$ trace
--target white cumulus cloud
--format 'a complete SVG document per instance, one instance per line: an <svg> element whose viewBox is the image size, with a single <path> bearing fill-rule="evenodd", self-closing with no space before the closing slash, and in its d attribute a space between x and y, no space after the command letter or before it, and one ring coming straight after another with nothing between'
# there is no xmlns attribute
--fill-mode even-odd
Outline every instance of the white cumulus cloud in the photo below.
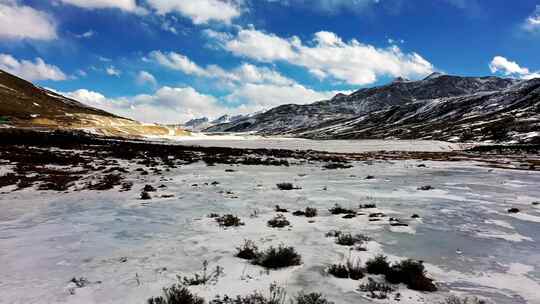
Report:
<svg viewBox="0 0 540 304"><path fill-rule="evenodd" d="M140 71L137 76L136 78L136 82L140 85L142 85L149 84L153 86L157 85L157 82L155 77L150 73L146 71Z"/></svg>
<svg viewBox="0 0 540 304"><path fill-rule="evenodd" d="M57 38L56 23L52 16L44 12L35 9L28 6L20 5L15 0L0 0L0 39L21 40L21 39L44 40L52 40Z"/></svg>
<svg viewBox="0 0 540 304"><path fill-rule="evenodd" d="M316 32L313 40L306 44L301 41L298 37L284 38L275 35L262 32L252 28L247 28L239 31L235 36L214 34L208 36L213 39L224 49L236 55L264 62L284 61L290 64L303 67L318 78L332 78L349 84L360 85L370 84L377 81L380 76L400 76L410 78L422 77L434 71L434 66L420 55L414 52L410 53L405 53L398 47L394 45L386 48L377 48L371 45L362 43L354 39L346 42L334 33L326 31Z"/></svg>
<svg viewBox="0 0 540 304"><path fill-rule="evenodd" d="M58 81L67 79L67 77L59 67L45 63L43 59L37 57L35 61L25 60L19 60L8 54L0 54L0 69L4 70L10 73L30 81L49 80Z"/></svg>
<svg viewBox="0 0 540 304"><path fill-rule="evenodd" d="M143 94L134 96L115 98L108 98L100 93L84 89L62 94L91 106L102 109L121 116L131 118L142 122L153 123L165 123L174 124L184 122L194 118L203 116L218 117L229 110L220 105L215 97L198 92L191 87L174 88L165 86L160 88L152 94Z"/></svg>
<svg viewBox="0 0 540 304"><path fill-rule="evenodd" d="M537 5L533 14L528 17L525 21L523 26L525 30L532 32L536 31L540 31L540 5Z"/></svg>
<svg viewBox="0 0 540 304"><path fill-rule="evenodd" d="M138 7L135 0L60 0L65 4L67 4L75 6L86 9L101 9L114 8L119 9L130 12L138 12L142 9Z"/></svg>
<svg viewBox="0 0 540 304"><path fill-rule="evenodd" d="M193 24L205 24L214 21L229 24L234 18L239 17L242 13L242 9L239 1L225 0L147 0L147 3L159 13L157 14L177 13L192 20Z"/></svg>
<svg viewBox="0 0 540 304"><path fill-rule="evenodd" d="M540 72L531 72L528 68L520 66L517 62L509 60L507 58L500 56L495 56L490 63L489 67L492 73L501 73L506 76L516 77L518 78L525 79L540 78Z"/></svg>
<svg viewBox="0 0 540 304"><path fill-rule="evenodd" d="M121 75L121 71L117 69L117 68L111 65L105 69L105 71L109 76L113 76L118 77Z"/></svg>

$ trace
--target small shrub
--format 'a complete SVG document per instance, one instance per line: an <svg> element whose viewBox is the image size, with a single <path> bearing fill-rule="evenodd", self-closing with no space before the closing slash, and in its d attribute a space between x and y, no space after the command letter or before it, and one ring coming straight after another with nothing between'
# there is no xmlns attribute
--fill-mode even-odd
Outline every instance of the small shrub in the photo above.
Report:
<svg viewBox="0 0 540 304"><path fill-rule="evenodd" d="M367 180L375 179L375 177L371 175L369 175L364 178Z"/></svg>
<svg viewBox="0 0 540 304"><path fill-rule="evenodd" d="M259 253L252 263L269 269L276 269L299 265L301 264L301 257L296 251L293 247L285 247L284 245L280 245L276 248L274 247L270 247L263 252Z"/></svg>
<svg viewBox="0 0 540 304"><path fill-rule="evenodd" d="M331 275L338 278L349 278L355 280L359 280L364 277L364 270L361 266L359 259L354 262L348 259L346 265L340 264L334 264L329 267L327 271Z"/></svg>
<svg viewBox="0 0 540 304"><path fill-rule="evenodd" d="M292 303L293 304L335 304L332 302L327 300L322 294L318 293L310 293L308 294L300 293L295 299Z"/></svg>
<svg viewBox="0 0 540 304"><path fill-rule="evenodd" d="M394 290L390 285L383 283L379 283L374 281L373 279L369 278L367 284L361 284L358 289L359 291L369 293L370 298L379 299L386 299L388 293L392 293Z"/></svg>
<svg viewBox="0 0 540 304"><path fill-rule="evenodd" d="M425 191L432 190L435 188L430 185L424 185L426 186L421 186L416 189L418 190Z"/></svg>
<svg viewBox="0 0 540 304"><path fill-rule="evenodd" d="M163 289L163 295L155 298L151 298L147 300L147 304L203 304L205 303L204 299L198 296L191 293L186 287L179 285L173 285L172 287Z"/></svg>
<svg viewBox="0 0 540 304"><path fill-rule="evenodd" d="M145 185L143 189L143 191L148 192L153 192L157 191L156 188L152 187L154 186L149 185Z"/></svg>
<svg viewBox="0 0 540 304"><path fill-rule="evenodd" d="M270 285L270 291L268 297L259 292L254 292L250 294L241 296L231 297L226 295L224 296L216 296L209 304L285 304L286 298L286 293L284 288L280 287L275 283Z"/></svg>
<svg viewBox="0 0 540 304"><path fill-rule="evenodd" d="M289 211L286 209L282 208L278 205L275 206L275 211L278 212L286 213Z"/></svg>
<svg viewBox="0 0 540 304"><path fill-rule="evenodd" d="M309 218L314 217L316 217L318 214L318 210L316 208L308 207L305 210L305 216Z"/></svg>
<svg viewBox="0 0 540 304"><path fill-rule="evenodd" d="M363 204L359 205L359 208L362 209L369 209L376 208L376 204L364 204L362 205Z"/></svg>
<svg viewBox="0 0 540 304"><path fill-rule="evenodd" d="M370 274L374 274L376 275L389 273L388 272L390 268L390 265L387 260L387 256L379 255L374 258L366 262L366 271Z"/></svg>
<svg viewBox="0 0 540 304"><path fill-rule="evenodd" d="M341 218L346 219L351 219L356 217L356 214L352 213L349 213L345 215Z"/></svg>
<svg viewBox="0 0 540 304"><path fill-rule="evenodd" d="M211 213L206 217L211 218L217 218L221 216L217 213Z"/></svg>
<svg viewBox="0 0 540 304"><path fill-rule="evenodd" d="M340 233L336 238L336 244L344 246L352 246L358 243L362 243L362 242L370 240L370 238L366 236L361 234L353 235L349 233L345 234L344 233Z"/></svg>
<svg viewBox="0 0 540 304"><path fill-rule="evenodd" d="M518 213L521 211L517 208L511 208L506 211L509 213Z"/></svg>
<svg viewBox="0 0 540 304"><path fill-rule="evenodd" d="M203 263L203 268L201 273L196 273L191 277L183 276L185 277L176 276L180 283L184 285L191 286L206 285L207 283L216 282L223 273L223 268L218 265L215 270L209 273L208 270L208 261L205 260Z"/></svg>
<svg viewBox="0 0 540 304"><path fill-rule="evenodd" d="M329 170L341 169L345 169L352 168L353 166L349 164L337 163L328 163L324 165L323 168Z"/></svg>
<svg viewBox="0 0 540 304"><path fill-rule="evenodd" d="M268 221L267 224L269 227L276 228L282 228L290 225L290 223L283 214L278 214L278 215Z"/></svg>
<svg viewBox="0 0 540 304"><path fill-rule="evenodd" d="M219 225L223 227L236 227L244 225L244 223L238 217L231 214L227 214L220 217L215 218L216 222L218 222Z"/></svg>
<svg viewBox="0 0 540 304"><path fill-rule="evenodd" d="M239 247L237 247L237 252L235 256L242 259L251 260L256 258L258 254L258 248L253 241L249 240L245 240L243 244Z"/></svg>
<svg viewBox="0 0 540 304"><path fill-rule="evenodd" d="M328 232L324 235L327 237L337 237L341 235L342 233L342 231L336 230L332 230Z"/></svg>
<svg viewBox="0 0 540 304"><path fill-rule="evenodd" d="M346 209L341 206L342 205L336 204L335 203L334 207L330 208L329 210L331 214L335 215L344 214L348 214L355 213L355 211L350 209Z"/></svg>
<svg viewBox="0 0 540 304"><path fill-rule="evenodd" d="M140 198L142 200L150 200L151 198L150 194L148 192L144 191L142 193L141 191Z"/></svg>
<svg viewBox="0 0 540 304"><path fill-rule="evenodd" d="M371 219L372 218L379 218L387 216L383 213L377 212L379 213L372 213L368 215L370 216L367 216Z"/></svg>
<svg viewBox="0 0 540 304"><path fill-rule="evenodd" d="M328 269L328 273L333 276L339 278L349 278L349 273L346 265L340 264L332 264Z"/></svg>
<svg viewBox="0 0 540 304"><path fill-rule="evenodd" d="M279 190L286 190L284 191L291 190L297 190L302 188L296 187L291 183L278 183L276 185Z"/></svg>
<svg viewBox="0 0 540 304"><path fill-rule="evenodd" d="M304 211L298 210L296 211L295 211L292 213L294 217L295 216L305 216L306 214Z"/></svg>
<svg viewBox="0 0 540 304"><path fill-rule="evenodd" d="M414 219L420 218L421 217L417 214L414 214L410 217Z"/></svg>
<svg viewBox="0 0 540 304"><path fill-rule="evenodd" d="M460 298L452 295L444 300L445 301L438 303L441 304L487 304L487 302L483 300L481 300L475 297L469 298L468 297L464 298Z"/></svg>
<svg viewBox="0 0 540 304"><path fill-rule="evenodd" d="M409 259L400 262L391 266L389 270L385 275L387 281L394 284L403 283L410 289L421 291L427 291L432 292L437 290L437 287L433 284L432 280L426 277L426 272L423 263L419 261Z"/></svg>

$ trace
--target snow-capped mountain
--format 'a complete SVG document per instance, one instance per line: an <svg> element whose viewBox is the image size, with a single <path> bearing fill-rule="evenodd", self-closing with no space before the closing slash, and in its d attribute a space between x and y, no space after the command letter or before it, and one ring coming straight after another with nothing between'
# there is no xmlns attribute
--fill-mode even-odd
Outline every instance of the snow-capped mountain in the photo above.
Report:
<svg viewBox="0 0 540 304"><path fill-rule="evenodd" d="M389 84L377 87L361 89L349 95L339 94L333 98L307 105L288 104L277 107L263 113L232 122L210 127L206 131L223 131L227 132L254 131L264 134L298 136L307 138L328 139L340 138L371 139L397 138L402 139L430 139L464 141L507 141L536 142L540 140L540 79L524 81L494 77L465 77L445 75L435 73L420 81L409 81L405 79L397 79Z"/></svg>
<svg viewBox="0 0 540 304"><path fill-rule="evenodd" d="M226 115L221 116L214 120L210 120L209 118L205 117L198 118L192 119L183 124L185 128L191 131L201 131L216 125L224 124L229 123L234 123L235 121L249 117L249 115L230 115L226 114Z"/></svg>

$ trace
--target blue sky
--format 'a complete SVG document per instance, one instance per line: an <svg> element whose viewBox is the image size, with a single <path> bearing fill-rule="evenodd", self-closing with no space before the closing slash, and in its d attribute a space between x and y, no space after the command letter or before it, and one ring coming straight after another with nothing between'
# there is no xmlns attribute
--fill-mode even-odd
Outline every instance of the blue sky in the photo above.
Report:
<svg viewBox="0 0 540 304"><path fill-rule="evenodd" d="M47 0L0 0L0 68L94 106L147 122L179 123L193 117L255 112L285 103L306 103L331 97L338 92L349 92L359 88L383 84L399 76L417 80L434 71L469 76L495 75L527 79L540 76L540 1L532 0L509 1L505 0Z"/></svg>

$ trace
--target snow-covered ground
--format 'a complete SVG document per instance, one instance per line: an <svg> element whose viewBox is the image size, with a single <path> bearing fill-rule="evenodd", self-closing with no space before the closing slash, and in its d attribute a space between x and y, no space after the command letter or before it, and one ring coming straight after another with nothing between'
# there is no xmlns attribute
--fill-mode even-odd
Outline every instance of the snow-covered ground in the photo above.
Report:
<svg viewBox="0 0 540 304"><path fill-rule="evenodd" d="M377 151L408 151L431 152L461 150L461 149L472 146L470 145L429 140L326 140L314 140L297 138L275 137L265 137L248 133L234 133L217 135L209 133L194 133L190 136L182 136L148 137L157 140L161 140L166 139L176 144L187 145L193 145L205 147L228 147L250 149L264 148L271 149L306 150L310 150L335 153L355 153Z"/></svg>
<svg viewBox="0 0 540 304"><path fill-rule="evenodd" d="M392 259L409 258L424 260L429 274L440 284L440 292L428 294L400 288L402 303L437 303L450 293L489 297L496 303L540 303L540 208L531 204L540 199L540 173L529 171L489 169L462 162L422 162L427 167L418 167L419 161L354 162L354 168L341 170L323 170L320 163L305 163L288 167L220 165L210 166L200 163L180 167L162 175L128 176L135 184L131 191L85 191L64 193L24 190L0 195L0 303L142 303L176 281L176 275L188 275L201 270L202 261L209 260L209 268L224 266L224 276L214 285L192 288L199 295L211 298L217 293L235 295L257 290L265 291L273 281L285 287L290 296L301 290L320 292L336 303L373 303L356 290L360 282L327 276L324 269L331 263L344 262L351 255L364 261L378 253L384 253ZM303 258L302 266L267 272L232 255L244 239L252 239L261 248L282 243L296 248ZM375 203L377 208L366 212L381 212L409 223L409 227L390 227L387 220L369 222L366 214L347 220L326 211L336 203L353 208L360 204ZM319 216L310 224L307 218L285 214L292 224L291 228L273 229L266 226L266 221L276 214L273 209L276 204L293 211L310 206L318 208ZM324 234L333 229L369 235L374 240L367 244L367 251L350 251L348 247L339 246ZM223 230L207 215L212 212L237 214L245 222L245 226ZM138 198L144 184L168 186L151 195L155 198L145 202ZM85 277L91 282L87 287L76 288L68 282L72 277ZM280 191L275 187L278 182L292 182L303 189L291 191ZM507 209L513 207L521 209L519 214L508 214ZM435 190L419 191L418 186L431 185ZM392 295L389 300L379 300L375 303L397 303ZM174 198L157 198L164 194L174 194ZM420 219L411 219L412 214L420 214ZM259 217L250 217L256 210ZM372 174L375 179L364 179Z"/></svg>

